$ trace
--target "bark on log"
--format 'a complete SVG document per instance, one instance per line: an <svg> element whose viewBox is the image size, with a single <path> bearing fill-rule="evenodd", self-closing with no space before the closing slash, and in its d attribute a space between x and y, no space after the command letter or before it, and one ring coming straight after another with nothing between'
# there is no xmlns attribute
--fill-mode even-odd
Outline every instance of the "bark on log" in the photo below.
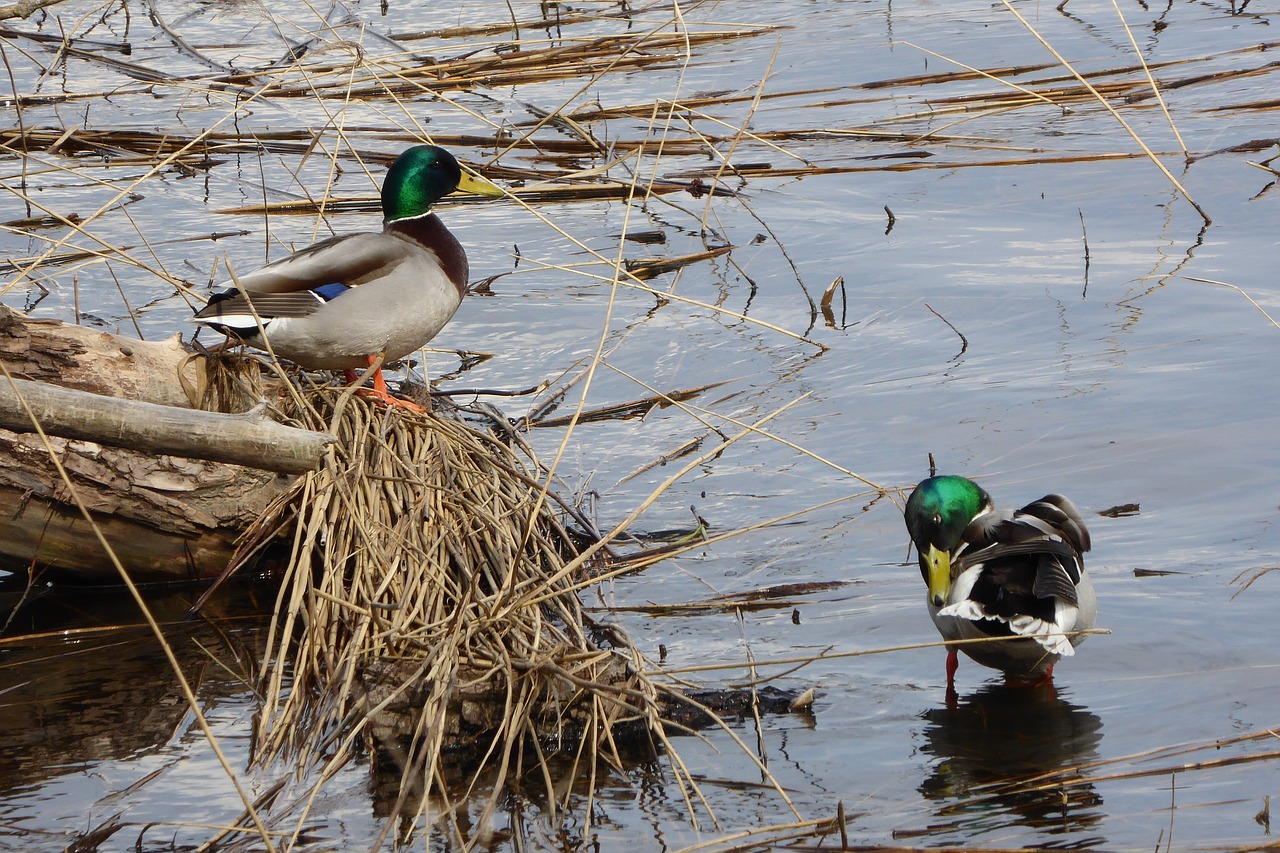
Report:
<svg viewBox="0 0 1280 853"><path fill-rule="evenodd" d="M93 443L50 437L50 443L72 482L69 489L39 436L0 431L0 569L32 571L47 580L92 583L120 583L118 573L77 506L70 489L83 502L110 545L135 580L148 582L189 580L216 577L223 570L240 532L291 482L291 477L239 466L167 456L155 456Z"/></svg>
<svg viewBox="0 0 1280 853"><path fill-rule="evenodd" d="M171 454L196 459L233 463L281 473L303 473L318 467L326 446L336 440L330 435L284 426L252 413L228 415L109 397L26 380L0 381L0 427L17 432L35 432L32 417L47 434L102 443L150 454Z"/></svg>
<svg viewBox="0 0 1280 853"><path fill-rule="evenodd" d="M0 304L0 361L13 377L56 384L63 387L132 400L140 400L162 405L191 408L184 384L202 392L205 382L202 372L176 335L159 342L142 341L49 319L31 318Z"/></svg>
<svg viewBox="0 0 1280 853"><path fill-rule="evenodd" d="M133 578L140 581L169 581L216 577L224 568L238 534L293 482L293 477L242 466L109 446L90 441L50 436L51 448L70 476L71 486ZM161 342L145 342L49 320L31 319L0 305L0 360L10 375L20 380L55 383L69 389L182 409L195 416L186 392L202 392L207 384L202 362L183 347L177 336ZM117 584L119 575L86 522L39 435L0 429L0 569L38 573L44 579ZM0 375L0 388L11 391L8 381ZM24 409L22 429L30 429Z"/></svg>

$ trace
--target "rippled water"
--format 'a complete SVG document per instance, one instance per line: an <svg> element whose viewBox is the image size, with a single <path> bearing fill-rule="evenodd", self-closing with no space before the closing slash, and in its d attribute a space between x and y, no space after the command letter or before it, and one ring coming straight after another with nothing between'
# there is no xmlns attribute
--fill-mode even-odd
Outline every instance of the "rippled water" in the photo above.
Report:
<svg viewBox="0 0 1280 853"><path fill-rule="evenodd" d="M1273 173L1250 166L1276 154L1271 53L1253 49L1273 36L1273 7L1224 2L1123 9L1189 150L1201 156L1186 166L1158 106L1146 99L1118 108L1214 221L1209 226L1146 158L1069 159L1138 150L1111 115L1088 101L992 110L981 105L1008 88L985 78L867 88L866 84L958 69L925 49L980 68L1048 65L1016 78L1021 85L1074 85L1035 38L999 3L737 2L683 8L691 25L780 28L695 48L691 62L600 77L449 93L453 105L413 99L397 113L381 101L349 104L337 119L363 146L390 153L403 145L363 126L488 134L566 102L612 106L718 92L745 96L692 121L700 132L733 136L765 82L750 130L796 132L734 150L734 162L844 169L800 176L752 174L731 198L537 204L536 214L508 202L449 206L442 214L470 250L474 280L497 275L492 296L470 298L435 345L493 354L452 382L455 387L528 387L578 371L604 337L608 359L589 390L588 406L638 399L649 392L724 383L696 400L702 418L727 433L792 404L766 427L773 437L747 437L668 490L637 525L646 531L689 525L691 505L718 530L809 512L614 582L607 601L635 609L613 615L650 654L665 645L668 666L769 659L885 648L936 640L895 502L876 501L842 467L885 486L908 486L925 475L930 452L943 469L979 478L999 503L1020 505L1050 490L1069 494L1089 516L1101 625L1109 629L1057 668L1057 690L1008 688L976 664L961 662L958 707L945 707L941 649L826 659L781 678L786 686L821 690L812 716L766 717L763 742L769 765L802 817L832 817L843 802L850 843L1125 848L1240 846L1269 840L1255 816L1278 787L1273 761L1171 769L1268 752L1267 742L1211 744L1277 725L1276 573L1233 599L1237 574L1277 564L1279 329L1262 313L1280 306ZM119 812L128 824L100 849L131 849L148 820L182 822L146 831L143 849L197 843L241 808L144 632L108 633L0 645L0 845L53 850ZM271 218L214 211L308 195L328 184L328 159L244 152L191 177L173 171L141 185L142 198L97 222L94 233L119 245L153 244L155 264L202 289L223 257L240 269L327 232L375 227L374 214ZM149 87L103 66L78 60L39 79L30 59L52 64L53 53L11 35L3 43L22 92L121 92L110 97L26 107L26 124L196 131L226 117L231 104L171 84ZM639 418L578 429L559 473L577 491L595 490L602 520L620 520L674 470L640 468L710 429L690 414L668 407ZM37 314L71 320L77 298L87 321L133 330L117 279L148 338L187 330L188 307L169 284L136 268L83 262L46 267ZM592 822L602 848L672 849L719 834L706 817L695 831L662 767L635 767L609 781ZM316 27L315 16L242 4L157 3L168 26L207 56L242 67L273 59ZM242 771L254 702L242 674L215 664L255 650L252 620L172 629L219 652L183 644L221 743ZM1141 79L1133 48L1110 3L1017 4L1017 9L1080 71L1109 81ZM679 743L725 831L794 819L725 735ZM338 58L358 40L371 56L397 49L382 36L509 19L506 3L394 3L339 9L327 50ZM128 60L176 74L209 74L130 6L131 19L72 1L13 28L94 38L135 42ZM731 254L654 280L694 303L665 302L560 267L616 255L622 229L663 229L665 246L626 245L628 259L734 244ZM351 767L332 783L311 821L318 849L358 849L376 833L382 806L368 796L364 767ZM64 213L89 213L145 167L115 163L92 171L108 184L29 175L32 199ZM265 97L226 127L243 133L325 126L338 102ZM772 609L675 615L642 608L818 580L846 582L837 589L785 597ZM136 621L128 605L81 596L6 633ZM536 847L573 848L576 827L558 833L538 819L536 802L513 805ZM1000 783L1082 765L1086 783L1040 791ZM511 39L502 35L412 41L412 49L443 56ZM617 31L618 24L598 21L521 34L534 40ZM809 308L836 276L845 278L832 327ZM374 181L346 159L334 193L369 194ZM22 258L47 246L11 231L0 236L0 254ZM685 181L709 159L669 156L655 171ZM603 138L642 136L644 121L619 118L592 127ZM29 306L37 291L15 278L4 302ZM251 233L214 242L159 243L240 229ZM0 159L6 187L19 185L19 160ZM428 364L433 376L455 369L458 359L441 353ZM670 18L666 6L637 14L637 28ZM1140 514L1109 519L1097 512L1138 502ZM5 194L4 220L27 215L16 196ZM546 166L531 153L513 152L502 164ZM701 676L715 685L743 677L732 670ZM512 2L517 18L535 17L537 3ZM562 437L549 429L533 437L549 449ZM1181 743L1198 749L1142 756Z"/></svg>

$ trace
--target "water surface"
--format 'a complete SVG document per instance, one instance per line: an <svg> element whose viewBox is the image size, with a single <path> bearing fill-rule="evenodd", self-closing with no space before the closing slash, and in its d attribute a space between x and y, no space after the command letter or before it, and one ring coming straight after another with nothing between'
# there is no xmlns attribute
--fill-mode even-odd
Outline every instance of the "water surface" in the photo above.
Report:
<svg viewBox="0 0 1280 853"><path fill-rule="evenodd" d="M844 172L732 179L738 197L667 196L644 205L616 201L447 205L441 213L470 250L474 280L494 276L493 295L468 299L426 363L433 377L456 370L455 349L493 354L449 386L525 388L576 374L604 340L607 359L588 391L587 407L718 382L691 413L672 408L576 430L558 472L572 491L596 491L601 522L620 520L675 470L643 467L715 426L727 433L793 403L767 426L772 436L747 437L674 484L636 524L646 531L689 525L692 506L718 530L817 509L615 581L604 600L625 607L688 602L794 582L845 581L846 585L744 613L613 614L648 654L665 645L668 666L866 650L936 640L895 500L872 497L844 468L886 487L908 487L927 473L927 453L945 470L978 478L999 502L1018 505L1059 490L1085 510L1096 546L1090 560L1107 634L1058 667L1056 690L1010 688L974 663L961 663L958 706L946 708L940 648L824 660L782 678L786 686L821 690L813 715L765 718L763 741L769 766L803 818L832 817L842 801L856 844L1220 848L1269 840L1254 816L1277 787L1273 762L1169 769L1270 751L1265 740L1212 744L1275 726L1279 674L1271 609L1280 573L1233 598L1237 574L1277 564L1279 330L1262 312L1280 307L1273 174L1250 165L1274 156L1273 74L1225 75L1267 65L1274 12L1258 3L1125 8L1141 54L1162 81L1170 113L1195 159L1187 165L1158 105L1146 98L1115 105L1214 221L1208 226L1149 160L1135 154L1138 146L1097 103L986 108L1007 87L986 78L865 86L959 69L921 48L980 68L1040 67L1015 77L1023 86L1076 85L1003 5L819 1L792 5L741 0L682 8L691 29L778 28L693 48L688 62L575 79L374 101L265 97L231 116L235 99L188 83L143 84L106 66L73 58L41 78L33 63L53 56L16 36L4 41L20 92L121 94L25 107L26 125L199 132L217 121L242 134L313 128L343 157L243 151L191 176L174 169L141 182L132 203L95 221L91 233L133 252L204 293L226 261L241 269L330 233L377 227L376 213L264 218L216 211L318 194L368 195L376 184L339 141L392 154L405 143L384 131L485 134L533 121L533 108L616 106L718 93L727 102L671 123L673 133L795 132L734 147L733 163L838 167ZM144 824L143 849L198 843L241 806L144 633L0 646L5 780L0 836L25 849L55 849L118 812L129 824L100 849L131 850ZM608 780L589 828L546 826L537 803L515 800L504 819L529 826L533 846L571 849L585 830L607 848L673 849L720 834L704 813L694 829L664 766L639 766ZM37 315L92 323L154 337L188 331L189 302L162 278L119 261L43 265ZM406 49L445 57L512 43L512 34L408 40L408 33L510 19L504 3L352 3L335 11L312 56L393 56ZM175 1L155 5L200 55L242 68L270 61L320 29L315 12ZM1106 82L1143 80L1134 50L1110 3L1017 4L1017 9L1083 73ZM679 743L724 831L794 819L725 735ZM134 43L127 60L183 76L213 73L145 20L70 1L14 28ZM178 631L219 739L254 792L267 781L244 769L253 703L248 686L191 644L204 628ZM27 163L31 199L63 214L91 212L145 171L145 166L84 158L79 179L47 168L71 160L41 153ZM383 815L356 765L335 779L310 818L316 849L362 849ZM612 286L610 268L570 266L616 255L623 230L663 230L664 245L623 244L628 259L735 245L731 254L653 281L693 304ZM645 154L641 173L686 181L714 160ZM626 30L614 19L522 32L530 44ZM590 125L599 139L658 138L663 127L623 116ZM1081 765L1088 782L1048 792L1000 784ZM838 275L846 282L830 326L809 307ZM8 231L0 243L9 258L44 252L46 240ZM665 4L638 11L630 27L658 27L673 14ZM31 306L38 291L14 277L5 303ZM7 188L20 186L22 162L10 152L0 167ZM500 165L549 168L536 153L515 150ZM548 429L532 436L550 456L563 434ZM244 236L166 244L163 240L243 230ZM6 194L5 220L29 215L16 195ZM488 164L495 149L462 148L465 159ZM1097 513L1130 502L1140 513L1111 519ZM511 3L518 19L536 17L538 3ZM599 167L614 157L581 155L577 168ZM744 676L731 670L701 677L718 685ZM517 416L538 400L503 402ZM616 4L576 4L597 14Z"/></svg>

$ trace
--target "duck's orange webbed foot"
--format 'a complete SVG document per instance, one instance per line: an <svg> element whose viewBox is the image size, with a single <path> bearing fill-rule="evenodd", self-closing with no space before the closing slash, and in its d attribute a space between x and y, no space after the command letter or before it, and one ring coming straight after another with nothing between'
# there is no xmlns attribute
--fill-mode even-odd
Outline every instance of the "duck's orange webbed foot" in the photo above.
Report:
<svg viewBox="0 0 1280 853"><path fill-rule="evenodd" d="M381 359L377 356L368 356L369 367L377 366L372 373L373 385L372 389L361 389L358 393L362 396L371 397L380 401L389 406L402 408L415 413L425 413L426 409L418 404L391 395L385 381L381 367ZM357 371L351 370L345 370L344 375L350 385L359 381L361 377Z"/></svg>

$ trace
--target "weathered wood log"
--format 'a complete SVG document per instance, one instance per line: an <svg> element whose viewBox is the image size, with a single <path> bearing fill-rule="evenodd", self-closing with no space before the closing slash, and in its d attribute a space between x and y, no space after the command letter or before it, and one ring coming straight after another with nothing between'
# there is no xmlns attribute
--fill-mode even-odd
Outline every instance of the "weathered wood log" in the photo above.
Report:
<svg viewBox="0 0 1280 853"><path fill-rule="evenodd" d="M141 453L178 455L190 458L233 463L281 473L300 473L317 468L327 445L336 440L327 434L283 426L253 412L229 415L109 397L32 381L16 379L0 382L0 427L17 432L35 432L34 419L47 434L127 448Z"/></svg>
<svg viewBox="0 0 1280 853"><path fill-rule="evenodd" d="M224 569L241 531L292 481L290 477L240 466L168 456L148 456L124 449L53 437L49 440L72 481L69 489L38 436L0 432L0 569L37 573L43 580L107 584L122 582L117 571L73 499L71 489L90 512L90 516L134 580L142 582L182 581L216 577Z"/></svg>
<svg viewBox="0 0 1280 853"><path fill-rule="evenodd" d="M177 334L160 342L143 341L49 319L31 318L0 304L0 359L11 376L119 398L185 408L193 407L186 389L202 392L207 382L199 363L194 361Z"/></svg>
<svg viewBox="0 0 1280 853"><path fill-rule="evenodd" d="M117 584L119 575L77 506L78 497L135 581L169 581L216 577L224 568L238 536L294 479L290 476L244 466L114 446L75 438L51 436L49 449L37 434L0 429L0 569L37 573L44 579ZM188 394L201 395L209 384L203 359L194 359L176 336L162 342L146 342L50 320L33 319L0 305L0 359L15 384L0 376L0 393L49 382L63 387L44 391L79 391L160 406L167 416L201 415L191 407ZM69 487L51 458L59 458L70 479ZM24 407L18 430L31 429Z"/></svg>

